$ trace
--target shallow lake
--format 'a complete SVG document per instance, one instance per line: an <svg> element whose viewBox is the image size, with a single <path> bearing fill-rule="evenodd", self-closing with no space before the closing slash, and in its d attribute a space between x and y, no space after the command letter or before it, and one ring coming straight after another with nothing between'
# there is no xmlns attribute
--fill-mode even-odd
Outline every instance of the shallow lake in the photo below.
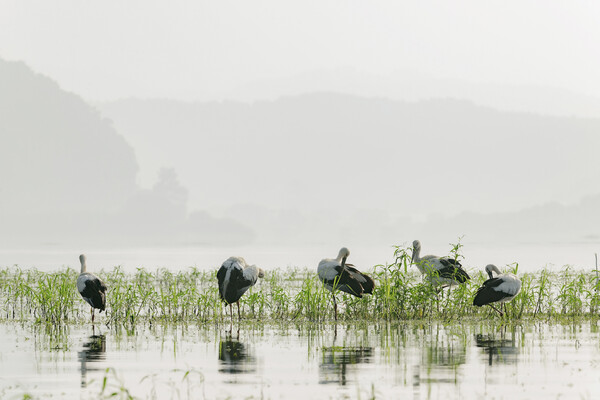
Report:
<svg viewBox="0 0 600 400"><path fill-rule="evenodd" d="M114 266L121 265L125 271L134 272L139 266L151 270L161 267L175 271L185 269L192 266L201 270L216 269L230 256L243 256L250 264L255 264L266 270L277 268L294 267L315 269L321 259L336 256L342 244L337 245L275 246L257 245L232 247L194 246L133 248L68 248L58 245L50 245L32 248L0 248L0 267L9 267L17 264L22 268L36 268L43 271L54 271L67 267L80 270L78 255L85 252L88 257L88 266L92 271L112 270ZM599 241L563 243L477 243L464 239L462 253L465 257L462 262L468 271L481 270L490 263L500 266L519 262L519 272L534 272L544 268L559 269L566 265L570 265L576 268L590 270L595 267L595 253L600 253L600 245ZM394 263L394 249L391 244L371 245L362 245L347 243L350 249L352 263L362 269L370 269L377 264ZM447 243L423 243L423 254L447 255L451 246ZM407 247L411 243L398 243Z"/></svg>
<svg viewBox="0 0 600 400"><path fill-rule="evenodd" d="M128 393L137 398L176 399L279 398L349 398L480 399L561 398L600 399L600 337L597 321L567 324L526 323L522 325L502 325L498 319L459 323L421 322L369 324L244 323L234 323L231 333L229 325L145 326L131 330L108 328L104 325L51 327L0 323L0 399L44 398L91 399L107 397L116 392L119 399Z"/></svg>

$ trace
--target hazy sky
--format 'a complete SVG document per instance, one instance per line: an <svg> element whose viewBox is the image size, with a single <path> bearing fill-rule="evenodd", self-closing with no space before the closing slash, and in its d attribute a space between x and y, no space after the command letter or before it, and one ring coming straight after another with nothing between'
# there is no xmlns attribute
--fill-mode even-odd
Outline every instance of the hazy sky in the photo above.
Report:
<svg viewBox="0 0 600 400"><path fill-rule="evenodd" d="M259 80L292 76L306 71L350 67L366 73L383 75L412 71L439 78L453 78L473 81L556 86L600 97L600 55L598 48L600 33L600 1L551 2L526 0L508 1L349 1L345 0L291 1L270 0L256 1L79 1L38 1L0 0L0 56L9 60L23 60L35 70L52 77L64 88L93 101L131 97L165 97L181 99L217 99L239 86Z"/></svg>
<svg viewBox="0 0 600 400"><path fill-rule="evenodd" d="M330 0L306 1L162 1L0 0L0 114L2 141L0 200L1 240L28 246L114 243L155 248L156 244L200 245L287 244L320 246L301 260L292 254L277 256L279 265L312 265L325 256L334 256L342 244L361 252L360 246L388 246L420 239L437 254L463 234L472 243L511 241L580 244L598 243L600 236L600 165L597 161L600 119L600 23L600 2L594 1L367 1ZM530 251L532 265L569 261L537 248ZM476 263L524 261L520 255L500 249L495 259L482 257ZM188 100L269 99L252 104ZM182 101L114 101L129 98L168 98ZM593 251L577 249L587 261ZM13 262L27 262L20 253Z"/></svg>

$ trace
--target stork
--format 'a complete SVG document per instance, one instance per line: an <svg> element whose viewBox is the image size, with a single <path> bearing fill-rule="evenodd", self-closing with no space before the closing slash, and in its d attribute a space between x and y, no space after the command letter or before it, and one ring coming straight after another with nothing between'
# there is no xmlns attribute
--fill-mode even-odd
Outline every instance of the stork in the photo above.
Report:
<svg viewBox="0 0 600 400"><path fill-rule="evenodd" d="M434 285L443 287L461 284L466 282L470 277L459 262L455 259L447 257L442 257L431 255L420 257L421 245L420 240L415 240L413 243L412 263L417 266L421 274L425 275L427 280Z"/></svg>
<svg viewBox="0 0 600 400"><path fill-rule="evenodd" d="M252 286L256 284L257 280L264 277L264 271L255 265L248 266L243 258L239 257L230 257L221 266L217 273L220 298L230 307L231 320L233 321L232 304L237 302L238 312L238 318L241 319L239 300L244 293Z"/></svg>
<svg viewBox="0 0 600 400"><path fill-rule="evenodd" d="M490 264L485 267L485 270L489 277L478 290L472 304L479 307L487 304L502 316L503 316L503 312L494 307L491 303L499 303L501 304L512 300L517 296L521 289L521 280L511 273L506 273L502 274L498 268L494 264ZM493 275L494 271L497 275L495 278Z"/></svg>
<svg viewBox="0 0 600 400"><path fill-rule="evenodd" d="M367 275L360 272L350 264L346 264L346 260L350 253L348 249L344 247L339 250L337 258L333 259L324 259L319 262L318 267L318 274L319 278L323 283L326 289L332 292L333 302L334 302L335 320L337 320L337 304L335 294L337 289L360 298L365 294L372 294L375 284L372 278Z"/></svg>
<svg viewBox="0 0 600 400"><path fill-rule="evenodd" d="M101 279L91 272L87 272L86 259L86 255L82 254L79 257L81 264L81 272L77 280L77 289L85 301L91 306L92 324L94 323L94 309L99 309L100 313L105 310L106 304L106 295L107 287Z"/></svg>

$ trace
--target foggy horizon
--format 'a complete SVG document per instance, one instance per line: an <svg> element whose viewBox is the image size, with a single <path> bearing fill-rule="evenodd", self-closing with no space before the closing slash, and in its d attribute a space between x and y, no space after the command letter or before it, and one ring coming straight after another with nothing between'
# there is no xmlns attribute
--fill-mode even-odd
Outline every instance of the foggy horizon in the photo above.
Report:
<svg viewBox="0 0 600 400"><path fill-rule="evenodd" d="M116 3L76 5L66 0L54 8L39 2L36 14L30 6L8 1L0 17L0 90L2 148L0 154L0 219L5 229L0 234L5 249L46 244L131 247L166 246L332 246L388 246L418 239L436 246L465 237L469 243L584 243L592 247L600 243L600 164L596 153L600 145L600 88L594 78L600 62L592 53L597 24L572 25L574 21L589 21L600 5L576 2L566 11L561 5L540 10L533 2L519 2L521 15L504 3L485 6L466 0L471 16L445 4L437 12L418 2L384 3L379 8L330 2L286 7L267 0L255 6L240 4L230 12L224 5L192 5L178 2L166 9L154 3L142 9ZM103 17L112 24L109 30L99 28ZM302 17L313 20L311 29L299 22Z"/></svg>
<svg viewBox="0 0 600 400"><path fill-rule="evenodd" d="M45 86L49 96L60 96L89 109L90 119L87 124L97 121L128 149L129 178L117 192L123 197L119 204L112 195L104 200L94 195L97 207L87 201L81 212L84 216L96 207L105 210L91 219L100 231L92 236L97 241L104 234L106 218L122 225L123 232L137 232L145 226L155 226L168 231L205 230L204 236L174 242L238 243L324 243L342 240L396 243L395 239L412 232L444 241L474 232L488 240L499 240L501 236L485 233L485 225L494 221L495 231L507 231L502 222L522 214L513 223L514 233L504 232L504 239L536 234L553 239L552 231L536 228L536 223L524 225L524 221L549 209L555 214L568 214L563 221L553 216L553 221L579 233L575 240L597 235L592 221L581 215L585 203L595 216L599 191L590 190L600 173L596 167L577 181L563 170L569 164L581 170L592 162L600 139L594 133L600 125L600 120L543 116L526 113L501 112L469 102L449 99L408 102L330 93L313 93L251 103L221 102L192 103L160 100L128 100L100 105L100 115L75 95L61 92L52 80L42 75L26 76L27 67L19 63L6 63L7 70L19 75L35 91ZM234 143L244 143L248 134L256 141L230 147L232 157L242 160L247 152L250 168L243 172L235 162L230 170L221 166L221 175L197 173L218 162L219 150ZM318 158L336 150L342 161L348 156L355 161L318 178L320 164L300 161L307 155ZM46 223L64 223L74 219L50 206L51 196L46 196L47 217L35 216L34 225L53 215ZM475 130L466 125L449 138L445 132L457 115L469 117ZM441 151L428 149L428 162L434 169L419 165L420 154L432 139L446 145ZM480 128L496 130L506 138L495 142L496 149L507 153L495 163L488 140L497 135ZM220 195L232 183L252 196L227 200ZM360 137L375 123L380 131L371 135L373 150L364 153ZM10 194L2 200L12 205L11 216L20 207L32 207L17 194L12 203ZM303 141L280 142L278 126L288 126L288 133ZM443 195L466 182L489 195L469 191ZM482 171L497 177L523 175L518 181L488 181ZM241 182L258 172L277 186L266 186L258 181ZM424 191L434 182L439 192L419 198L412 188ZM372 166L365 180L356 181L364 163ZM392 132L401 132L409 127L420 135L394 137ZM435 115L444 126L426 128L431 115ZM25 226L32 213L22 212L18 224ZM549 163L535 168L535 162L545 163L549 156L566 164ZM321 199L316 192L332 189L332 198ZM473 176L468 167L479 161L484 161ZM147 233L139 240L128 240L141 245L152 238ZM66 186L62 195L60 202L72 201ZM499 197L490 189L504 187L508 192ZM199 126L210 136L193 137ZM348 195L341 204L335 200L337 192L343 196L347 189ZM271 167L274 162L284 166L282 175ZM6 164L19 155L12 152L5 157ZM362 116L347 123L345 114ZM548 175L546 187L536 174ZM516 134L505 130L516 123L518 127ZM336 229L323 234L323 223ZM315 184L318 191L301 194ZM535 182L541 197L529 188ZM304 125L307 120L320 119L319 123ZM323 142L322 128L331 138ZM203 185L197 185L193 177L201 177ZM109 190L117 181L103 183ZM329 108L338 110L328 115L322 113ZM124 170L114 171L122 181ZM282 156L268 155L276 149ZM542 143L543 136L555 142ZM317 142L326 146L317 151ZM22 84L12 78L12 86ZM407 165L398 171L394 165ZM452 161L445 160L448 150ZM485 140L471 149L474 142ZM9 181L17 182L14 173ZM40 188L27 185L32 191ZM27 197L37 200L33 193Z"/></svg>

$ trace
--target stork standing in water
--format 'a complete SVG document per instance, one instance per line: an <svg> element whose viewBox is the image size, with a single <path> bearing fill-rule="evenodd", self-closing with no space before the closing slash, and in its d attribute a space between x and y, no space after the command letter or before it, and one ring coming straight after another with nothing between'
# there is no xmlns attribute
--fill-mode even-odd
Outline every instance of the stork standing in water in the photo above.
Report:
<svg viewBox="0 0 600 400"><path fill-rule="evenodd" d="M360 298L365 294L372 294L375 284L372 278L367 275L360 272L350 264L346 264L346 260L350 253L348 249L344 247L339 252L337 258L333 259L324 259L319 262L318 267L318 274L319 278L323 283L326 289L332 292L333 302L334 302L335 320L337 320L337 304L335 296L336 290L340 290Z"/></svg>
<svg viewBox="0 0 600 400"><path fill-rule="evenodd" d="M413 243L412 263L416 265L422 275L426 275L427 280L434 285L443 287L461 284L466 282L470 277L457 260L447 257L440 257L432 255L427 255L420 258L421 245L420 241L416 240Z"/></svg>
<svg viewBox="0 0 600 400"><path fill-rule="evenodd" d="M99 309L100 313L105 310L106 302L106 294L107 288L104 282L93 273L87 272L86 259L86 255L82 254L79 257L81 264L81 272L77 280L77 289L85 301L91 306L92 324L94 323L94 309Z"/></svg>
<svg viewBox="0 0 600 400"><path fill-rule="evenodd" d="M487 304L502 316L503 316L503 312L494 307L491 303L499 303L501 304L512 300L517 296L521 289L521 281L514 274L508 273L502 274L498 268L494 264L490 264L485 267L485 270L489 277L478 290L474 299L473 305L480 307ZM494 271L498 275L494 278L493 276Z"/></svg>
<svg viewBox="0 0 600 400"><path fill-rule="evenodd" d="M217 273L220 297L230 308L230 314L233 322L232 304L237 302L238 314L238 318L241 319L239 300L244 293L252 286L256 284L257 280L264 277L264 271L255 265L248 266L243 258L239 257L230 257L221 266Z"/></svg>

